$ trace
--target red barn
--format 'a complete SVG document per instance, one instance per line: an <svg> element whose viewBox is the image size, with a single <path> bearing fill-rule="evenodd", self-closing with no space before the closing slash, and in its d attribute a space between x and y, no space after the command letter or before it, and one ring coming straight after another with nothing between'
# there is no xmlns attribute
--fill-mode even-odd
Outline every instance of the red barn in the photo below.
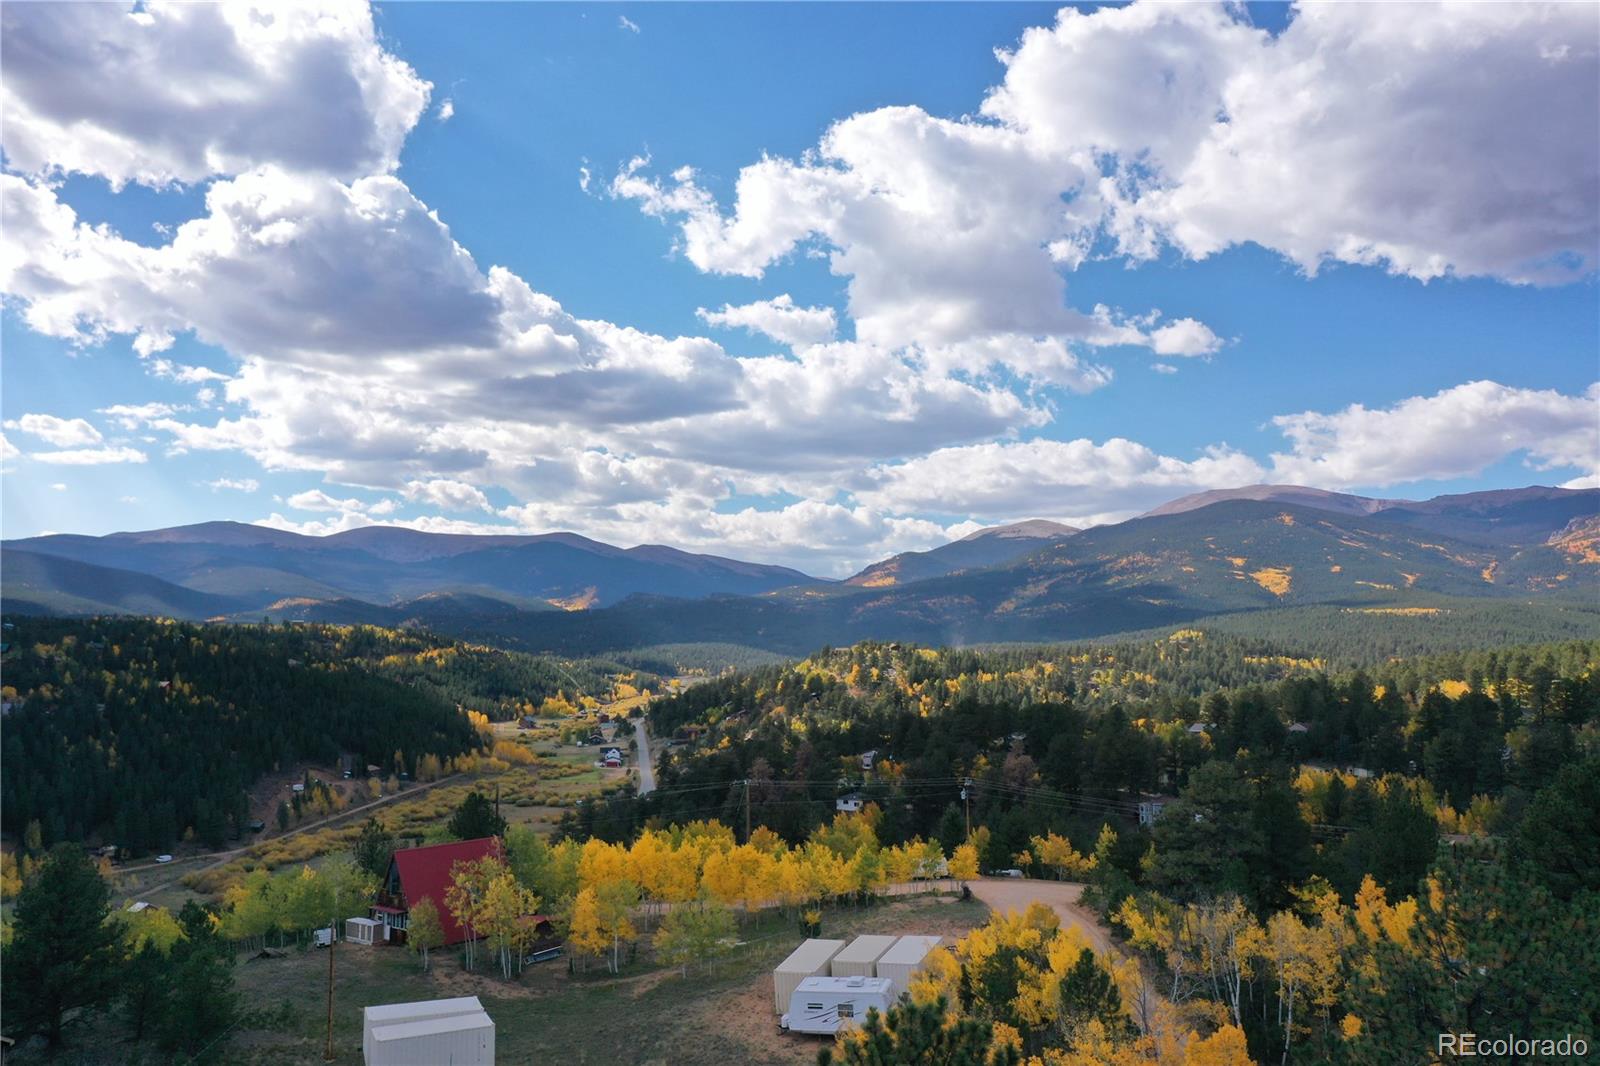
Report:
<svg viewBox="0 0 1600 1066"><path fill-rule="evenodd" d="M451 882L452 870L458 862L473 862L488 856L501 857L502 851L499 838L490 837L395 851L373 910L373 917L384 924L386 941L403 944L409 923L409 909L423 898L430 898L437 909L447 945L458 943L468 938L447 907L445 897Z"/></svg>

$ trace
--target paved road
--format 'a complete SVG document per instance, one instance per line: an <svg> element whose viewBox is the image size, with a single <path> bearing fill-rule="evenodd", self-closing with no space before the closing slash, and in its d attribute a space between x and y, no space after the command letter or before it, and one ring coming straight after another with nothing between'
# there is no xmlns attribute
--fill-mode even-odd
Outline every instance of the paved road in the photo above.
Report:
<svg viewBox="0 0 1600 1066"><path fill-rule="evenodd" d="M635 721L639 778L638 795L646 795L655 790L655 773L645 718L641 717Z"/></svg>

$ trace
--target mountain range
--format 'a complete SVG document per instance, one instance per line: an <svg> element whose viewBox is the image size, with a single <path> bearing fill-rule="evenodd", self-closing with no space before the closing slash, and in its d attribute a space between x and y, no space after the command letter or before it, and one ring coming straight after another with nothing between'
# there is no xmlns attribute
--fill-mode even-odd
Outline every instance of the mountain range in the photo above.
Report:
<svg viewBox="0 0 1600 1066"><path fill-rule="evenodd" d="M951 643L1072 639L1275 607L1337 604L1365 611L1434 610L1445 600L1547 601L1593 607L1600 584L1600 491L1535 487L1405 501L1377 499L1292 486L1252 486L1183 497L1129 521L1081 530L1042 519L987 529L929 551L902 553L867 567L842 582L822 581L797 571L651 545L623 549L564 532L532 536L466 536L374 526L319 538L228 521L100 537L53 535L3 543L3 596L8 612L57 614L126 613L254 621L263 618L419 626L509 646L579 653L688 641L720 641L789 652L869 638Z"/></svg>

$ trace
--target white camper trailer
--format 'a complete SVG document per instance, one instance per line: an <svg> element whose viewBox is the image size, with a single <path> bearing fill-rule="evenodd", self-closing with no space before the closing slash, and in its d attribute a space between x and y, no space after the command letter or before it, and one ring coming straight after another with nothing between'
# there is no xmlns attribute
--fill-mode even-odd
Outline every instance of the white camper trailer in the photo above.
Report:
<svg viewBox="0 0 1600 1066"><path fill-rule="evenodd" d="M376 1029L397 1027L408 1023L482 1014L485 1010L477 996L460 997L369 1006L363 1009L363 1057L368 1066L375 1066L373 1033ZM391 1051L400 1046L390 1041Z"/></svg>
<svg viewBox="0 0 1600 1066"><path fill-rule="evenodd" d="M892 980L896 994L907 991L913 975L921 969L928 952L939 945L941 938L937 936L911 935L902 937L877 960L876 973L879 978Z"/></svg>
<svg viewBox="0 0 1600 1066"><path fill-rule="evenodd" d="M826 976L832 959L846 945L842 939L805 939L774 971L775 1013L780 1015L788 1009L791 996L794 990L804 979L816 976Z"/></svg>
<svg viewBox="0 0 1600 1066"><path fill-rule="evenodd" d="M846 947L833 957L830 968L832 976L837 978L855 976L876 977L875 964L884 953L897 942L897 937L890 935L860 935Z"/></svg>
<svg viewBox="0 0 1600 1066"><path fill-rule="evenodd" d="M810 977L801 981L792 993L788 1011L781 1017L780 1026L787 1031L823 1035L835 1035L842 1028L861 1023L869 1009L876 1008L881 1015L886 1014L894 998L894 990L889 979L854 976L850 977Z"/></svg>

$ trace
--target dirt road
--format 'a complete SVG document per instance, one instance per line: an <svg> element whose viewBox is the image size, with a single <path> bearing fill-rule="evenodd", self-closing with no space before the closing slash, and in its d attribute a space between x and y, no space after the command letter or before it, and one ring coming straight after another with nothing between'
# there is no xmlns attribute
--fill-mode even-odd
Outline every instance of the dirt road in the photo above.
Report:
<svg viewBox="0 0 1600 1066"><path fill-rule="evenodd" d="M280 841L314 829L324 828L377 808L420 795L434 788L464 779L465 775L453 774L446 777L407 789L296 827L277 836L225 851L211 853L205 857L213 860L205 865L185 870L177 876L150 886L130 898L135 901L146 899L155 893L175 884L191 873L202 873L216 868L258 847ZM128 873L154 869L158 864L147 863L140 865L119 868L116 872Z"/></svg>
<svg viewBox="0 0 1600 1066"><path fill-rule="evenodd" d="M1096 951L1120 958L1120 953L1113 944L1108 931L1099 922L1097 916L1078 903L1084 886L1076 883L1004 878L984 878L968 883L974 896L990 907L995 913L1004 913L1009 910L1023 911L1033 901L1041 902L1053 909L1065 926L1076 926L1082 929Z"/></svg>

